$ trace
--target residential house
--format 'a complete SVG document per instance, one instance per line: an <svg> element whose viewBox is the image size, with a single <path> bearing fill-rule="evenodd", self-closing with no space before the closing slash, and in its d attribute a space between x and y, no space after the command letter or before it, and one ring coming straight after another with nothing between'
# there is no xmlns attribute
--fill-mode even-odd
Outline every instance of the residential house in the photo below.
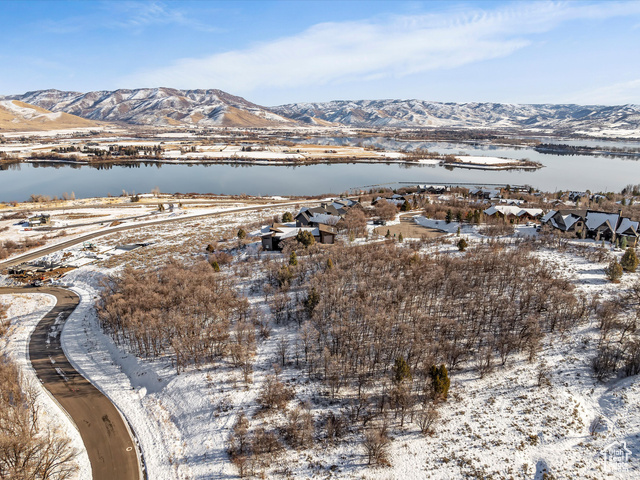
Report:
<svg viewBox="0 0 640 480"><path fill-rule="evenodd" d="M525 208L515 205L494 205L484 210L484 214L491 217L498 217L519 222L536 220L541 217L543 213L542 209L536 208Z"/></svg>
<svg viewBox="0 0 640 480"><path fill-rule="evenodd" d="M598 241L603 240L614 242L618 239L626 237L628 245L636 246L639 235L639 223L621 215L621 212L615 213L581 209L563 209L559 210L553 210L549 212L542 218L542 222L550 225L554 228L566 232L574 232L583 238L592 238Z"/></svg>
<svg viewBox="0 0 640 480"><path fill-rule="evenodd" d="M469 195L490 200L492 199L496 199L500 197L500 191L495 189L478 188L474 188L469 190Z"/></svg>
<svg viewBox="0 0 640 480"><path fill-rule="evenodd" d="M418 185L418 193L437 194L442 194L449 191L450 187L442 185L429 185L423 184L425 185Z"/></svg>
<svg viewBox="0 0 640 480"><path fill-rule="evenodd" d="M29 227L39 226L46 225L50 225L51 220L49 214L39 214L41 215L36 215L28 218L27 221Z"/></svg>
<svg viewBox="0 0 640 480"><path fill-rule="evenodd" d="M295 217L296 226L300 227L309 226L328 225L332 226L336 225L341 218L352 208L359 203L349 199L339 199L329 203L323 203L318 207L303 207Z"/></svg>
<svg viewBox="0 0 640 480"><path fill-rule="evenodd" d="M301 231L308 231L313 235L316 242L322 244L334 244L337 231L333 226L322 224L313 227L307 226L297 226L292 222L284 224L275 223L271 226L264 227L261 231L262 246L264 250L272 251L281 249L280 243L287 238L293 238Z"/></svg>
<svg viewBox="0 0 640 480"><path fill-rule="evenodd" d="M398 194L394 194L389 197L384 197L378 196L372 203L372 205L376 205L379 201L384 200L397 206L398 207L402 207L407 202L411 207L415 202L416 194L406 194L402 195Z"/></svg>

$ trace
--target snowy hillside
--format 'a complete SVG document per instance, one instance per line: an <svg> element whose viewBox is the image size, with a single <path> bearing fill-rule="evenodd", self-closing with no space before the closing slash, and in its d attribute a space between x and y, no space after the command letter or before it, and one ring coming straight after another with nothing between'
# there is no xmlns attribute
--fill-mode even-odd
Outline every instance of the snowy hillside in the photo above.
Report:
<svg viewBox="0 0 640 480"><path fill-rule="evenodd" d="M550 104L538 105L528 105L489 103L445 103L416 100L361 100L359 101L335 101L323 103L303 103L284 105L272 109L279 114L308 123L315 121L331 122L360 127L428 127L481 128L528 128L551 129L558 131L571 131L601 129L640 130L640 107L636 105L605 106L555 105Z"/></svg>
<svg viewBox="0 0 640 480"><path fill-rule="evenodd" d="M147 89L122 89L114 91L97 91L85 93L50 90L29 92L11 98L30 103L57 112L64 112L94 120L121 122L140 125L171 125L196 124L202 126L252 126L261 127L294 123L242 98L215 89L205 90L180 90L168 88L149 88Z"/></svg>
<svg viewBox="0 0 640 480"><path fill-rule="evenodd" d="M0 131L20 131L43 130L51 130L69 128L85 128L97 126L96 123L76 116L61 112L52 112L44 108L16 100L0 100Z"/></svg>

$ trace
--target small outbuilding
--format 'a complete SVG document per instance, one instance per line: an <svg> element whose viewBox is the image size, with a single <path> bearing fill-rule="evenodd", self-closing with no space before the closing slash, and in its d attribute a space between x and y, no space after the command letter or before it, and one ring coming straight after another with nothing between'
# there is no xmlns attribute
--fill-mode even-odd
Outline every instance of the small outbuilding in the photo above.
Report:
<svg viewBox="0 0 640 480"><path fill-rule="evenodd" d="M50 225L51 221L50 215L48 214L39 214L41 215L36 215L28 218L27 221L28 226L30 227L46 225Z"/></svg>

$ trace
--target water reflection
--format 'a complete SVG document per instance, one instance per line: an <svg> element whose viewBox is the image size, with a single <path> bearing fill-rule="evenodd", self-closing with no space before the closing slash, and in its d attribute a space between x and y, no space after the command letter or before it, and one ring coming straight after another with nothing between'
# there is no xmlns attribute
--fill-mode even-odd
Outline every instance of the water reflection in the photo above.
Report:
<svg viewBox="0 0 640 480"><path fill-rule="evenodd" d="M390 163L349 163L301 165L254 165L244 162L229 164L212 163L200 164L187 163L183 164L123 161L89 165L79 163L41 162L30 164L0 164L0 201L25 200L33 193L53 196L72 191L79 197L103 195L125 191L148 192L157 185L164 192L184 192L265 195L317 195L330 192L339 193L365 185L405 182L420 183L475 183L523 185L527 184L548 191L560 189L617 191L640 178L640 162L630 162L625 159L576 154L569 156L541 153L529 148L522 149L501 145L419 141L402 141L391 138L377 137L352 139L328 137L324 139L298 139L307 143L334 142L324 144L347 145L357 141L364 146L411 151L422 149L443 154L485 155L516 159L528 159L542 163L545 167L535 171L490 171L459 169L448 169L430 164L423 165Z"/></svg>

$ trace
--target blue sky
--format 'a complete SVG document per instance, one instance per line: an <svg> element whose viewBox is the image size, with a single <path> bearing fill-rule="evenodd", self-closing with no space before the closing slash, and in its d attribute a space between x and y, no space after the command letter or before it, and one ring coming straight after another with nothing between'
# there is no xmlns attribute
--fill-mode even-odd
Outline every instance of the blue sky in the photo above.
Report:
<svg viewBox="0 0 640 480"><path fill-rule="evenodd" d="M6 1L0 1L0 95L50 88L81 91L163 86L179 88L218 88L267 106L295 102L352 99L412 98L449 102L558 103L605 104L640 103L640 1L628 2L516 2L254 1L212 2L130 1Z"/></svg>

